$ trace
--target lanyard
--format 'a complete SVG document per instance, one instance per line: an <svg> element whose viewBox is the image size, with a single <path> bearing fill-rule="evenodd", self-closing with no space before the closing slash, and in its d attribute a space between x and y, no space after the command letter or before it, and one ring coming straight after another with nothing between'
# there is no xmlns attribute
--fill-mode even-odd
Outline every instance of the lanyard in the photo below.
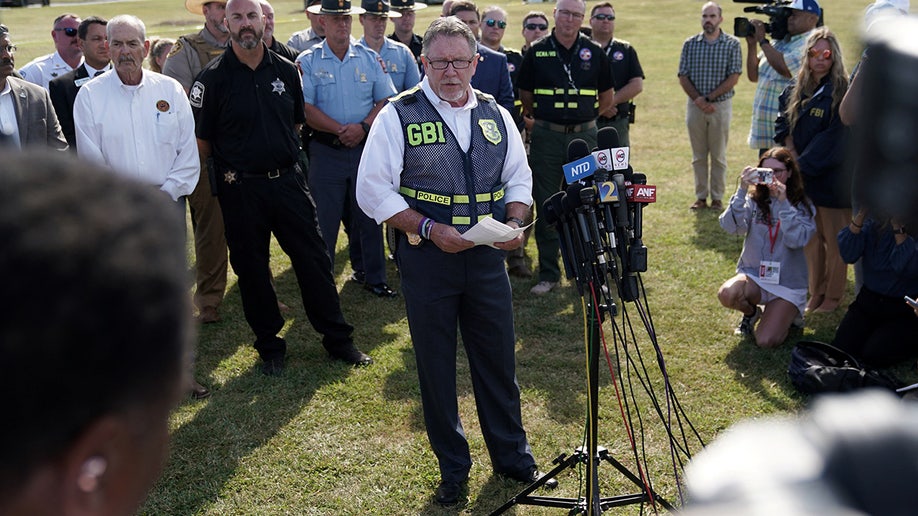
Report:
<svg viewBox="0 0 918 516"><path fill-rule="evenodd" d="M776 225L768 225L770 245L770 251L773 256L774 253L774 249L780 229L781 222L779 219Z"/></svg>
<svg viewBox="0 0 918 516"><path fill-rule="evenodd" d="M580 37L578 36L575 46L571 49L571 54L567 64L561 59L560 52L555 42L553 34L549 39L549 40L555 52L557 58L561 64L567 76L568 82L570 87L575 90L579 89L576 85L572 77L571 68L574 57L579 55L580 45Z"/></svg>

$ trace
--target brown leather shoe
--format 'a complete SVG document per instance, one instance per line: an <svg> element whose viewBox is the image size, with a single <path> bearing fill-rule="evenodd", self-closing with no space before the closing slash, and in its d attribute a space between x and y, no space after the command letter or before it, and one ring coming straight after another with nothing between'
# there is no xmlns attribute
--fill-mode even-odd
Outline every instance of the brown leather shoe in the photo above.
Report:
<svg viewBox="0 0 918 516"><path fill-rule="evenodd" d="M724 207L723 202L720 200L712 200L710 207L713 210L721 211Z"/></svg>
<svg viewBox="0 0 918 516"><path fill-rule="evenodd" d="M196 318L199 323L204 324L216 323L221 321L221 318L215 307L210 306L206 306L201 308L200 312Z"/></svg>
<svg viewBox="0 0 918 516"><path fill-rule="evenodd" d="M694 211L708 207L705 199L699 199L694 202L689 208Z"/></svg>
<svg viewBox="0 0 918 516"><path fill-rule="evenodd" d="M191 383L189 390L190 397L197 400L208 398L212 394L209 390L192 378Z"/></svg>

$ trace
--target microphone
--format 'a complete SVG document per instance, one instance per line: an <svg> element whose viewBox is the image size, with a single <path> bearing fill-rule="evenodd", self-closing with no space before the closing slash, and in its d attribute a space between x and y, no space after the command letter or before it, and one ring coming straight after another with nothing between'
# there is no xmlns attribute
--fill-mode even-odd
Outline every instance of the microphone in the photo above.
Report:
<svg viewBox="0 0 918 516"><path fill-rule="evenodd" d="M617 131L614 127L602 127L597 134L597 147L592 154L596 161L599 168L608 171L613 169L611 149L619 146L619 135Z"/></svg>
<svg viewBox="0 0 918 516"><path fill-rule="evenodd" d="M562 165L562 167L567 184L571 184L591 177L599 167L598 166L596 160L591 154L587 143L583 140L578 138L571 141L568 146L568 163Z"/></svg>
<svg viewBox="0 0 918 516"><path fill-rule="evenodd" d="M613 206L616 210L615 215L616 226L620 228L624 228L628 226L629 219L627 202L619 194L620 201L616 206L613 201ZM624 176L620 173L612 174L612 181L614 182L618 192L625 192Z"/></svg>
<svg viewBox="0 0 918 516"><path fill-rule="evenodd" d="M594 186L585 186L577 183L568 186L566 198L574 208L583 240L589 249L596 258L596 262L600 267L603 274L605 273L606 261L596 216L593 205L596 200L596 192Z"/></svg>
<svg viewBox="0 0 918 516"><path fill-rule="evenodd" d="M629 261L630 265L629 270L633 272L645 272L647 269L647 248L643 245L642 238L642 215L643 207L649 202L655 202L656 197L655 192L655 186L651 185L646 185L646 175L642 173L634 173L633 178L632 190L634 193L634 201L631 205L633 210L633 239L629 251Z"/></svg>
<svg viewBox="0 0 918 516"><path fill-rule="evenodd" d="M543 210L545 214L546 224L555 225L561 235L559 240L562 262L568 279L575 278L579 280L580 276L579 269L576 264L576 259L572 263L571 256L574 249L573 242L567 220L567 215L564 211L563 200L566 192L560 191L547 198L543 205Z"/></svg>

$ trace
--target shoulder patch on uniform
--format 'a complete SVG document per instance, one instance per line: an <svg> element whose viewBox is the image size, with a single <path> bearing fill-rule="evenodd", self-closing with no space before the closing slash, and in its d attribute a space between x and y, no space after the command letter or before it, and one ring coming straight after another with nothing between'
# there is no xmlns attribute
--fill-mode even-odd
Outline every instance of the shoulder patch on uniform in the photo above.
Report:
<svg viewBox="0 0 918 516"><path fill-rule="evenodd" d="M175 42L173 46L167 56L167 59L172 57L177 54L182 50L183 44L183 38L178 38Z"/></svg>
<svg viewBox="0 0 918 516"><path fill-rule="evenodd" d="M203 101L205 89L204 85L199 81L195 81L192 86L190 90L189 96L190 106L197 108L201 108L203 104Z"/></svg>

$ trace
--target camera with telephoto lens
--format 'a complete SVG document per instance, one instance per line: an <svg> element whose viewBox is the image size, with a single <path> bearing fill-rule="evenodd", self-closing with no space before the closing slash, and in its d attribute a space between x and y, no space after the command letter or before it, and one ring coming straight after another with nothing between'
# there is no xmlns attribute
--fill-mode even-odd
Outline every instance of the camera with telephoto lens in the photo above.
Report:
<svg viewBox="0 0 918 516"><path fill-rule="evenodd" d="M757 184L763 184L768 185L773 183L774 175L774 170L770 168L755 168L754 171L757 175Z"/></svg>
<svg viewBox="0 0 918 516"><path fill-rule="evenodd" d="M764 25L765 32L770 35L774 40L782 40L788 33L788 19L792 13L789 7L793 0L773 0L763 5L747 7L742 10L745 12L750 12L767 15L770 21ZM755 30L748 18L740 17L734 18L734 33L736 37L743 38L754 35ZM734 0L734 2L741 3L757 2L759 0Z"/></svg>

